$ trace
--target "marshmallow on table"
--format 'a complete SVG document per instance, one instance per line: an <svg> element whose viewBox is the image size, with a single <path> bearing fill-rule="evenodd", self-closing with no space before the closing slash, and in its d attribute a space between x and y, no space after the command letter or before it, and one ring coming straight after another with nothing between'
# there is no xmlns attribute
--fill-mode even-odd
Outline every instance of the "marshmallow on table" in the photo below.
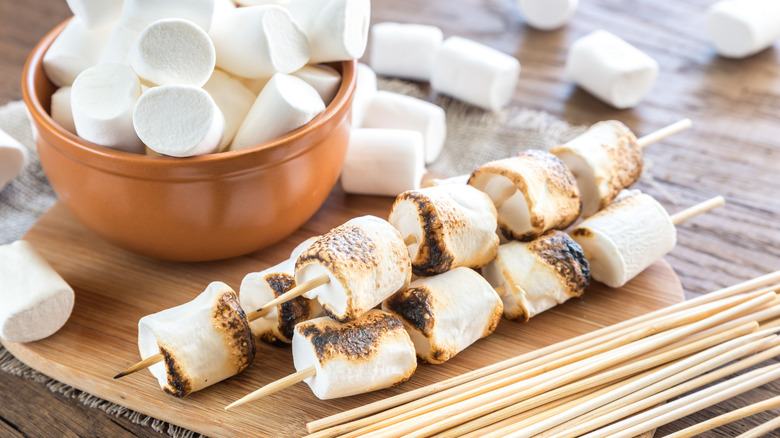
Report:
<svg viewBox="0 0 780 438"><path fill-rule="evenodd" d="M333 68L326 65L310 65L305 66L292 74L310 84L318 93L326 105L330 103L338 92L341 82L341 76L338 71Z"/></svg>
<svg viewBox="0 0 780 438"><path fill-rule="evenodd" d="M774 44L780 37L780 2L764 0L729 0L718 2L711 6L706 15L706 31L708 37L720 55L733 58L743 58L756 53Z"/></svg>
<svg viewBox="0 0 780 438"><path fill-rule="evenodd" d="M267 142L276 139L301 127L325 110L325 105L316 90L304 81L294 76L277 73L271 79L257 97L231 143L230 150L237 150Z"/></svg>
<svg viewBox="0 0 780 438"><path fill-rule="evenodd" d="M217 55L217 66L230 73L249 78L267 78L277 72L290 73L300 69L310 60L310 45L306 35L285 9L275 5L236 8L219 14L219 19L215 21L209 34L212 39Z"/></svg>
<svg viewBox="0 0 780 438"><path fill-rule="evenodd" d="M28 153L24 146L15 139L2 130L0 130L0 191L12 180L17 177L24 167L28 158Z"/></svg>
<svg viewBox="0 0 780 438"><path fill-rule="evenodd" d="M133 127L133 112L136 102L141 94L140 81L130 66L122 64L100 64L83 71L75 80L71 89L71 103L74 122L78 135L88 141L111 148L128 152L143 153L144 146Z"/></svg>
<svg viewBox="0 0 780 438"><path fill-rule="evenodd" d="M510 101L514 93L520 71L520 64L516 58L474 41L454 36L444 41L436 52L431 79L431 86L435 90L480 107L491 110L499 110Z"/></svg>
<svg viewBox="0 0 780 438"><path fill-rule="evenodd" d="M518 7L526 22L531 26L540 30L553 30L559 28L567 23L575 11L577 7L579 0L517 0Z"/></svg>
<svg viewBox="0 0 780 438"><path fill-rule="evenodd" d="M377 77L375 72L367 65L359 62L357 68L356 87L353 95L352 110L352 128L362 128L364 116L367 109L377 92Z"/></svg>
<svg viewBox="0 0 780 438"><path fill-rule="evenodd" d="M422 135L417 131L401 129L379 129L363 128L351 130L350 141L340 179L343 190L348 193L374 195L395 196L405 191L419 188L424 172L424 141Z"/></svg>
<svg viewBox="0 0 780 438"><path fill-rule="evenodd" d="M369 104L363 118L361 127L366 128L409 129L418 131L423 135L425 146L425 162L429 163L435 160L442 150L446 137L446 115L442 108L429 102L413 97L387 91L378 91Z"/></svg>
<svg viewBox="0 0 780 438"><path fill-rule="evenodd" d="M367 44L371 6L370 0L292 0L284 5L304 30L311 44L311 63L342 61L360 58L364 53Z"/></svg>
<svg viewBox="0 0 780 438"><path fill-rule="evenodd" d="M232 141L241 124L246 116L256 97L254 93L244 86L241 81L220 70L215 70L209 80L203 87L211 96L223 115L225 122L225 129L219 149L220 151L225 150Z"/></svg>
<svg viewBox="0 0 780 438"><path fill-rule="evenodd" d="M187 85L164 85L151 88L138 99L133 112L133 124L139 137L149 148L163 155L182 157L201 155L216 152L220 146L225 127L224 118L219 108L207 91L201 88Z"/></svg>
<svg viewBox="0 0 780 438"><path fill-rule="evenodd" d="M21 240L8 245L0 246L0 298L3 304L0 308L0 337L9 342L30 342L45 338L55 333L65 324L71 313L75 298L74 291L62 278L37 252L28 242Z"/></svg>
<svg viewBox="0 0 780 438"><path fill-rule="evenodd" d="M58 87L71 85L80 72L98 63L107 45L111 32L110 28L88 29L84 23L77 17L73 17L49 48L44 55L42 63L45 72L50 81Z"/></svg>
<svg viewBox="0 0 780 438"><path fill-rule="evenodd" d="M51 101L51 118L64 129L73 134L76 135L76 129L73 119L73 115L71 105L71 87L69 86L59 88L52 96Z"/></svg>
<svg viewBox="0 0 780 438"><path fill-rule="evenodd" d="M597 30L577 40L571 45L566 61L566 72L579 86L606 103L620 109L630 108L638 104L651 89L658 75L659 66L657 62L635 47L611 33L603 30Z"/></svg>
<svg viewBox="0 0 780 438"><path fill-rule="evenodd" d="M116 23L119 19L122 11L123 0L66 0L71 12L83 22L88 29L95 29Z"/></svg>
<svg viewBox="0 0 780 438"><path fill-rule="evenodd" d="M206 83L214 70L216 59L215 49L208 35L202 28L187 20L174 18L158 20L152 23L141 32L130 52L130 63L139 77L152 84L158 85L177 84L190 85L199 87Z"/></svg>
<svg viewBox="0 0 780 438"><path fill-rule="evenodd" d="M376 24L371 28L370 57L370 65L378 74L422 81L430 81L435 53L443 39L442 31L436 26L387 22Z"/></svg>

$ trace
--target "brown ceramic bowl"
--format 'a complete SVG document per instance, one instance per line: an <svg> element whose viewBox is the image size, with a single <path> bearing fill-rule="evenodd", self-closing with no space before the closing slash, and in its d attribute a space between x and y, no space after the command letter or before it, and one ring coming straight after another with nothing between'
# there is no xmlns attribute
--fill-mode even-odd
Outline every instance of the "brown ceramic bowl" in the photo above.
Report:
<svg viewBox="0 0 780 438"><path fill-rule="evenodd" d="M41 163L59 199L83 225L106 240L129 251L156 258L179 261L201 261L222 259L249 253L264 248L286 237L312 216L325 200L337 179L343 164L349 137L351 103L356 81L356 61L349 61L333 65L342 72L343 80L337 95L324 112L302 128L274 141L241 150L189 158L178 158L135 155L99 146L76 137L57 125L49 115L51 96L56 89L42 70L42 59L45 52L64 27L64 23L54 29L39 42L28 59L23 73L22 90L25 103L30 114Z"/></svg>

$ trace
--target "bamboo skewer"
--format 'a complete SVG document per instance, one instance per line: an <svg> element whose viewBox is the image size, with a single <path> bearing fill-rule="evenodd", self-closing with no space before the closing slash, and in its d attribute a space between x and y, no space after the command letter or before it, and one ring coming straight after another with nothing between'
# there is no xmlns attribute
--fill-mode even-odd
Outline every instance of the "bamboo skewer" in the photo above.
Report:
<svg viewBox="0 0 780 438"><path fill-rule="evenodd" d="M770 409L780 406L780 396L776 396L771 398L740 408L681 430L666 436L666 438L685 438L692 437L720 426L758 413Z"/></svg>
<svg viewBox="0 0 780 438"><path fill-rule="evenodd" d="M756 427L736 437L737 438L758 438L764 435L769 432L773 431L778 428L780 428L780 416L768 421L763 424Z"/></svg>
<svg viewBox="0 0 780 438"><path fill-rule="evenodd" d="M313 377L316 373L316 369L313 366L296 372L286 377L273 382L253 392L226 406L224 409L228 410L233 408L281 390L303 381L309 377Z"/></svg>
<svg viewBox="0 0 780 438"><path fill-rule="evenodd" d="M677 213L671 216L672 222L677 225L693 217L721 206L725 204L725 199L721 196L717 196L695 205Z"/></svg>
<svg viewBox="0 0 780 438"><path fill-rule="evenodd" d="M639 148L643 149L650 145L689 128L692 126L692 122L689 118L685 118L637 139L636 143Z"/></svg>

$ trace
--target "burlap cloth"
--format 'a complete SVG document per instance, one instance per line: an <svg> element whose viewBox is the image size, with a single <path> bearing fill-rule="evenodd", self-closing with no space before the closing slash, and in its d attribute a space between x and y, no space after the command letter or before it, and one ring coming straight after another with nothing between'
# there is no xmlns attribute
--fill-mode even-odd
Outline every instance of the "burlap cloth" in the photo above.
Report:
<svg viewBox="0 0 780 438"><path fill-rule="evenodd" d="M403 81L380 79L378 88L410 95L431 101L445 109L447 120L447 140L441 155L428 169L440 175L453 176L469 172L479 165L491 160L507 157L527 148L546 149L582 133L585 128L572 126L544 112L512 107L496 112L489 112L447 97L434 95L427 92L428 87ZM29 120L22 102L13 102L0 108L0 127L27 147L30 153L30 160L21 174L0 192L0 244L12 242L20 238L56 200L56 196L48 183L37 156L33 143ZM51 390L72 398L78 398L84 405L100 409L112 415L128 417L133 422L145 425L174 437L191 437L200 435L189 430L154 419L88 394L56 381L24 365L0 345L0 370L41 382Z"/></svg>

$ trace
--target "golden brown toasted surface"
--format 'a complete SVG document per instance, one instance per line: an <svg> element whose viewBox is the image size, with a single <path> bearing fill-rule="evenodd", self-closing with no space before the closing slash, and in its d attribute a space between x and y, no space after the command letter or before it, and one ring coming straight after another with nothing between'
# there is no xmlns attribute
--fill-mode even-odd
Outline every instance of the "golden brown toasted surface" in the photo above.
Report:
<svg viewBox="0 0 780 438"><path fill-rule="evenodd" d="M250 365L256 352L256 348L253 335L245 314L234 291L230 290L221 294L214 306L212 316L212 323L216 331L222 334L226 349L229 354L230 365L234 368L236 375Z"/></svg>
<svg viewBox="0 0 780 438"><path fill-rule="evenodd" d="M601 198L600 208L606 208L621 190L628 187L637 181L641 175L643 167L643 161L642 152L636 142L636 138L632 132L623 123L613 120L602 123L608 123L618 127L619 133L617 142L613 144L607 144L601 145L605 150L611 165L611 175L609 179L609 195Z"/></svg>
<svg viewBox="0 0 780 438"><path fill-rule="evenodd" d="M159 346L159 350L163 357L167 374L167 386L163 387L163 390L167 393L175 397L181 398L187 395L192 391L193 383L191 379L183 368L178 363L166 347Z"/></svg>
<svg viewBox="0 0 780 438"><path fill-rule="evenodd" d="M400 316L411 326L421 332L424 336L428 337L432 336L434 321L434 316L433 302L430 289L424 285L409 288L404 291L395 294L385 301L387 308Z"/></svg>
<svg viewBox="0 0 780 438"><path fill-rule="evenodd" d="M590 282L590 269L581 247L570 237L566 233L552 229L536 239L529 244L529 249L557 272L570 296L580 296Z"/></svg>
<svg viewBox="0 0 780 438"><path fill-rule="evenodd" d="M412 202L416 207L422 223L423 240L420 244L416 258L412 262L412 270L415 275L434 275L451 269L455 257L446 247L444 236L445 228L462 226L462 220L451 207L432 202L430 198L418 191L408 191L403 193L396 199L395 203L406 201Z"/></svg>
<svg viewBox="0 0 780 438"><path fill-rule="evenodd" d="M342 224L317 239L298 259L296 263L296 269L303 265L313 261L317 262L327 267L332 267L339 263L344 263L343 270L355 272L370 270L378 266L377 253L377 246L359 226L348 224Z"/></svg>
<svg viewBox="0 0 780 438"><path fill-rule="evenodd" d="M278 319L279 323L278 327L286 342L290 342L293 336L294 328L297 323L311 318L311 304L310 300L302 296L300 296L285 302L277 306ZM269 286L273 290L275 298L294 288L296 284L293 276L285 273L273 273L265 276L264 279ZM264 342L273 343L279 341L273 333L266 332L262 334Z"/></svg>

